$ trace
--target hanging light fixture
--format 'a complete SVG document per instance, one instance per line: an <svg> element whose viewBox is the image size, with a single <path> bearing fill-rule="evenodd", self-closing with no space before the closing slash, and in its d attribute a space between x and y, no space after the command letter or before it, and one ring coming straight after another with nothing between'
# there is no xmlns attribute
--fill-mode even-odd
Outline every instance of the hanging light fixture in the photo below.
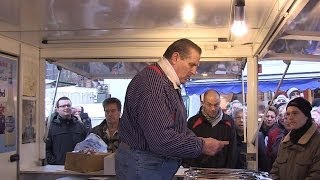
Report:
<svg viewBox="0 0 320 180"><path fill-rule="evenodd" d="M193 23L194 19L194 7L190 4L185 4L182 11L182 18L185 23Z"/></svg>
<svg viewBox="0 0 320 180"><path fill-rule="evenodd" d="M245 20L245 11L244 9L245 5L245 1L243 0L236 0L236 2L234 10L234 20L233 24L231 28L231 32L236 36L241 36L245 35L248 31L248 29Z"/></svg>

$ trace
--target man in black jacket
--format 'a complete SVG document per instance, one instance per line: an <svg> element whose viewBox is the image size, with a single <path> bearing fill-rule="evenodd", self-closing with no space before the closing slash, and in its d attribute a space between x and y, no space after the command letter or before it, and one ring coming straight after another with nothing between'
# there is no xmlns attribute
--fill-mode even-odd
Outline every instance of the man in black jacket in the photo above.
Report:
<svg viewBox="0 0 320 180"><path fill-rule="evenodd" d="M208 138L209 137L222 141L226 144L222 150L213 156L201 155L195 159L189 159L185 161L185 166L201 167L208 168L235 168L235 165L237 157L236 131L233 119L228 115L224 114L220 106L220 94L214 90L209 90L204 93L204 98L200 109L198 114L192 117L188 121L188 128L192 130L198 137Z"/></svg>
<svg viewBox="0 0 320 180"><path fill-rule="evenodd" d="M72 105L70 99L66 97L61 97L56 104L57 115L53 117L52 121L50 122L48 134L46 141L46 157L48 164L57 165L63 165L65 161L66 153L73 151L76 144L82 141L86 138L86 131L84 125L80 122L78 120L71 112L71 107Z"/></svg>

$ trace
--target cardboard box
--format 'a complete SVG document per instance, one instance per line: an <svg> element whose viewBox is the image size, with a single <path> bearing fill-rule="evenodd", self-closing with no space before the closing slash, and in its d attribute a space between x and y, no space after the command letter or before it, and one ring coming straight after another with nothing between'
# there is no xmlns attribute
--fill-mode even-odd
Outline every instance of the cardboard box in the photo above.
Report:
<svg viewBox="0 0 320 180"><path fill-rule="evenodd" d="M113 153L109 155L104 158L104 175L116 175L115 172L115 153Z"/></svg>
<svg viewBox="0 0 320 180"><path fill-rule="evenodd" d="M104 157L108 155L109 153L89 154L78 153L72 152L68 152L66 155L65 166L65 170L68 170L80 172L82 173L91 172L102 170L104 169Z"/></svg>

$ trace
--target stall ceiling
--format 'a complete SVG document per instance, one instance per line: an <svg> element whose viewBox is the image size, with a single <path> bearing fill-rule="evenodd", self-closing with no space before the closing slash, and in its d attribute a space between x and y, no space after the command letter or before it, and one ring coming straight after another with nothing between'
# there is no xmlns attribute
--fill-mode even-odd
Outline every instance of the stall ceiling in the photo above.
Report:
<svg viewBox="0 0 320 180"><path fill-rule="evenodd" d="M282 28L280 32L273 41L268 48L268 52L264 57L265 60L270 59L297 60L320 61L320 49L319 45L320 37L320 0L309 0L304 7L295 17L292 21L288 21Z"/></svg>
<svg viewBox="0 0 320 180"><path fill-rule="evenodd" d="M181 0L71 0L0 0L0 34L4 36L30 44L41 49L41 57L90 78L102 77L109 77L111 72L108 63L124 63L131 67L139 67L143 64L153 62L160 57L167 46L174 40L186 37L198 43L203 49L202 61L222 61L227 69L238 69L237 76L241 73L241 68L247 57L257 56L261 59L288 59L297 54L300 59L307 58L311 60L318 58L319 52L318 42L319 38L319 0L269 0L265 2L258 0L245 0L246 21L250 31L243 37L236 37L230 33L230 29L233 19L233 10L236 0L199 0L195 1ZM182 8L189 3L194 7L195 16L193 22L183 22L181 15ZM99 73L94 74L84 67L86 62L91 69L101 69L105 74ZM239 62L237 68L229 61ZM211 64L212 67L218 68L218 64ZM136 69L129 69L127 73L131 73ZM208 73L216 74L216 70L212 70ZM202 69L206 69L209 65L205 65ZM204 75L208 72L200 72Z"/></svg>

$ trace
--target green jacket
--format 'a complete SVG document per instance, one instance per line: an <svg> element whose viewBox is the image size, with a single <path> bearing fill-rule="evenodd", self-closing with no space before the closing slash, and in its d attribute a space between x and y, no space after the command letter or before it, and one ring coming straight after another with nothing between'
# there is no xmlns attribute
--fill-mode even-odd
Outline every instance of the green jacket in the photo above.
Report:
<svg viewBox="0 0 320 180"><path fill-rule="evenodd" d="M299 138L298 144L293 144L290 140L290 133L286 136L282 142L281 142L279 150L278 155L273 165L272 169L270 173L273 179L289 180L320 179L320 134L315 124L314 123L300 139Z"/></svg>

